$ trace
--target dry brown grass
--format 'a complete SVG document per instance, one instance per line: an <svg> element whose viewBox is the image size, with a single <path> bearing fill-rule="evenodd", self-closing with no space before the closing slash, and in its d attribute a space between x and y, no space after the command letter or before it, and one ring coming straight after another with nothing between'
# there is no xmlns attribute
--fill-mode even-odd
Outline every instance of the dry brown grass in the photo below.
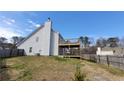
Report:
<svg viewBox="0 0 124 93"><path fill-rule="evenodd" d="M87 72L87 77L90 81L91 80L95 81L93 80L97 81L95 80L100 81L111 81L109 80L113 81L114 80L115 81L120 80L124 80L124 71L116 68L110 67L109 67L106 65L101 64L97 64L85 61L84 60L85 65L82 69L83 72L84 70L86 74Z"/></svg>
<svg viewBox="0 0 124 93"><path fill-rule="evenodd" d="M109 69L106 65L104 65L93 63L86 61L77 59L73 59L69 58L68 59L56 57L52 57L34 56L26 56L24 57L20 57L10 58L6 59L6 63L8 67L7 70L6 70L9 77L8 81L9 80L45 80L50 81L48 80L57 81L69 81L74 80L75 76L76 68L77 65L80 65L81 73L85 73L86 75L85 81L86 80L124 80L124 71L110 67Z"/></svg>
<svg viewBox="0 0 124 93"><path fill-rule="evenodd" d="M75 66L80 63L80 61L76 59L66 59L55 57L37 57L29 56L27 57L20 57L7 59L7 65L10 67L9 72L9 73L11 76L10 80L72 80L74 76L75 70Z"/></svg>

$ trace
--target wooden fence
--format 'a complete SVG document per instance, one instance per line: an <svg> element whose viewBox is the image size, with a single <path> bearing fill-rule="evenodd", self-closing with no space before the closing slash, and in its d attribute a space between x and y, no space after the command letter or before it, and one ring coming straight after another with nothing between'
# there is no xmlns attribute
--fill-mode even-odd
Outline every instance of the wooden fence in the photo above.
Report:
<svg viewBox="0 0 124 93"><path fill-rule="evenodd" d="M12 57L20 56L24 56L25 54L23 49L6 49L4 50L0 50L0 80L9 80L9 75L8 75L6 67L7 67L6 63L5 58Z"/></svg>
<svg viewBox="0 0 124 93"><path fill-rule="evenodd" d="M97 55L95 54L82 54L80 55L81 59L83 59L91 61L97 62Z"/></svg>
<svg viewBox="0 0 124 93"><path fill-rule="evenodd" d="M84 59L96 62L97 63L104 64L108 64L106 65L111 66L124 70L124 56L98 56L94 54L83 54L82 53L81 58Z"/></svg>
<svg viewBox="0 0 124 93"><path fill-rule="evenodd" d="M97 63L107 64L109 67L110 65L115 67L118 68L123 69L124 71L124 56L97 56Z"/></svg>
<svg viewBox="0 0 124 93"><path fill-rule="evenodd" d="M24 56L24 54L25 54L23 49L6 49L4 50L0 50L0 58L2 58L6 57L4 58L9 57L13 57L20 56Z"/></svg>

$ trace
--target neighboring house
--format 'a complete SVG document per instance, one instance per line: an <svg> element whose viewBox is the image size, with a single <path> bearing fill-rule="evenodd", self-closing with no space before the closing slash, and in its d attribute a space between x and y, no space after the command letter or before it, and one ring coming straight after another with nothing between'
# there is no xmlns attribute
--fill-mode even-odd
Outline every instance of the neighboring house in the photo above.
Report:
<svg viewBox="0 0 124 93"><path fill-rule="evenodd" d="M0 43L0 50L7 49L11 49L15 46L13 44L9 43Z"/></svg>
<svg viewBox="0 0 124 93"><path fill-rule="evenodd" d="M51 22L50 18L47 19L49 20L45 22L44 25L42 25L32 33L26 38L24 40L17 44L17 48L20 49L24 49L27 56L28 55L45 55L47 56L52 55L56 56L54 55L58 55L58 46L59 40L63 40L62 36L58 33L60 32L55 32L52 28L52 20Z"/></svg>
<svg viewBox="0 0 124 93"><path fill-rule="evenodd" d="M98 47L97 49L97 53L95 54L100 55L111 55L120 56L124 56L124 48L122 47L116 47L110 48L112 47L106 47L102 48Z"/></svg>

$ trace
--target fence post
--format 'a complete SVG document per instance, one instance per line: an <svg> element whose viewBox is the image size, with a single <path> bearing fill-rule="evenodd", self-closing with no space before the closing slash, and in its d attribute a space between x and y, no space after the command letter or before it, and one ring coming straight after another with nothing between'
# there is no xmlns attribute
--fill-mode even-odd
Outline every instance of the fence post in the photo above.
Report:
<svg viewBox="0 0 124 93"><path fill-rule="evenodd" d="M108 68L110 64L109 60L109 56L106 56L106 58L108 66Z"/></svg>

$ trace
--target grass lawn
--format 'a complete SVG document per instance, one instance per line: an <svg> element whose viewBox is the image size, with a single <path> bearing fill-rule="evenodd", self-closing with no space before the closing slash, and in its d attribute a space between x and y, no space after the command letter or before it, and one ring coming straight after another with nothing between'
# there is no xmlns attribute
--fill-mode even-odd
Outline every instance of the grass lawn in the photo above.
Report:
<svg viewBox="0 0 124 93"><path fill-rule="evenodd" d="M88 61L76 59L67 58L53 57L52 57L34 56L24 56L26 57L21 57L7 58L5 61L7 66L1 69L0 70L0 75L1 75L3 80L37 80L58 81L56 80L63 81L70 81L75 80L75 76L77 72L77 66L80 66L80 74L84 76L84 80L99 80L97 81L106 80L124 80L124 71L111 67L108 68L107 65L103 65L94 63Z"/></svg>

